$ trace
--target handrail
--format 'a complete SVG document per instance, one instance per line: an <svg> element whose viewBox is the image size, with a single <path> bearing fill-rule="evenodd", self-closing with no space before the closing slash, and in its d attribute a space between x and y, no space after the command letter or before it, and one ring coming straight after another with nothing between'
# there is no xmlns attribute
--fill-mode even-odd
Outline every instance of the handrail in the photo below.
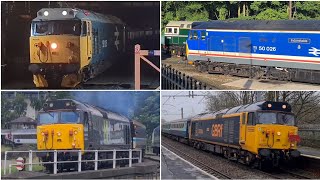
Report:
<svg viewBox="0 0 320 180"><path fill-rule="evenodd" d="M31 150L27 151L5 151L4 166L4 175L6 175L7 161L7 157L8 153L15 153L28 152L29 154L29 162L27 163L23 163L23 165L28 165L29 169L27 170L32 171L32 165L54 164L53 169L54 174L57 174L57 164L70 163L78 163L78 172L81 172L81 163L84 162L94 162L95 164L94 170L98 170L98 162L105 161L112 161L113 163L113 169L116 168L116 161L119 160L129 160L129 167L132 167L132 160L138 160L139 163L143 162L142 161L142 150L140 149L134 149L125 150L121 149L117 150L118 149L114 149L112 150L53 150L35 151ZM49 152L53 152L54 154L54 161L52 162L45 162L33 163L32 153L38 153L36 152L40 152L44 153ZM58 152L78 152L78 159L76 162L75 160L71 161L57 161L58 157ZM98 154L101 152L113 152L113 158L111 159L99 159ZM94 159L90 160L82 160L82 152L94 152L95 154ZM116 153L118 152L129 152L129 157L121 158L116 158ZM22 164L9 164L9 174L11 174L11 170L12 166L17 166ZM132 157L132 152L139 152L139 157Z"/></svg>

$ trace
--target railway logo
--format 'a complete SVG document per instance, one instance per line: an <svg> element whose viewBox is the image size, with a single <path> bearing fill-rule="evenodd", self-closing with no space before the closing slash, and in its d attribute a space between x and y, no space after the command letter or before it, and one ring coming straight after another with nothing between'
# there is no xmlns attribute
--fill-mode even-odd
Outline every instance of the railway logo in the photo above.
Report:
<svg viewBox="0 0 320 180"><path fill-rule="evenodd" d="M213 124L212 127L212 136L215 137L222 137L223 128L223 124Z"/></svg>
<svg viewBox="0 0 320 180"><path fill-rule="evenodd" d="M320 54L320 49L318 49L314 47L313 47L309 49L309 54L311 54L318 57Z"/></svg>
<svg viewBox="0 0 320 180"><path fill-rule="evenodd" d="M118 51L119 49L118 45L120 44L119 39L119 32L117 26L115 28L116 32L115 30L114 34L116 38L115 39L115 45Z"/></svg>

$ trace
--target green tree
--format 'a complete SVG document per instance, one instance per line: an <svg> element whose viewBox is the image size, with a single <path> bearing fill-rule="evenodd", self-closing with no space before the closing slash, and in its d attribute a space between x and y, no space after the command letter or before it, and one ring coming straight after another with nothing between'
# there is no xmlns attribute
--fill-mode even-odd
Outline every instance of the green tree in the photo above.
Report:
<svg viewBox="0 0 320 180"><path fill-rule="evenodd" d="M23 94L17 93L14 99L1 98L1 127L3 128L7 128L8 123L17 118L23 116L25 116L27 107L27 103L25 102L25 98Z"/></svg>
<svg viewBox="0 0 320 180"><path fill-rule="evenodd" d="M149 92L147 95L146 92L142 92L144 93L140 93L136 96L137 104L135 112L133 119L134 119L139 121L146 126L146 129L148 137L152 137L151 136L153 129L157 127L160 123L160 93L158 92Z"/></svg>

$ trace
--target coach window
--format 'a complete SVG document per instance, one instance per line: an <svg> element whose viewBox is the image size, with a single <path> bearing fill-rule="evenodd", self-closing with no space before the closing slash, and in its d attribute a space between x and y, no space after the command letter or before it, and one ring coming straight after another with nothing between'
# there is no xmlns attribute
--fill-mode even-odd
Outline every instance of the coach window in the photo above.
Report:
<svg viewBox="0 0 320 180"><path fill-rule="evenodd" d="M85 21L82 21L82 36L86 36L87 32L87 25Z"/></svg>
<svg viewBox="0 0 320 180"><path fill-rule="evenodd" d="M254 113L252 112L251 111L248 115L248 125L254 125Z"/></svg>

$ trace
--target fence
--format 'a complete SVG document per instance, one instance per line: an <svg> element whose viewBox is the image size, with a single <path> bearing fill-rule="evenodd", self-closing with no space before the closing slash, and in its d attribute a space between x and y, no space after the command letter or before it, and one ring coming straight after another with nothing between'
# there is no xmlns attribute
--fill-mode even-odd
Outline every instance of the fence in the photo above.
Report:
<svg viewBox="0 0 320 180"><path fill-rule="evenodd" d="M141 50L139 44L136 44L135 47L135 90L140 90L141 83L141 79L140 75L141 75L140 67L140 63L141 59L143 60L156 70L159 72L160 72L160 69L150 61L146 58L143 56L160 56L160 50Z"/></svg>
<svg viewBox="0 0 320 180"><path fill-rule="evenodd" d="M162 64L161 75L162 75L161 84L161 88L164 89L176 89L199 90L214 89L211 87L206 85L206 84L199 81L175 69L170 66L165 65L167 64Z"/></svg>
<svg viewBox="0 0 320 180"><path fill-rule="evenodd" d="M299 135L301 138L300 146L301 145L317 148L320 148L320 129L315 129L299 128Z"/></svg>
<svg viewBox="0 0 320 180"><path fill-rule="evenodd" d="M28 165L28 170L32 172L32 166L34 165L53 164L53 173L57 175L57 166L59 162L60 164L67 163L78 163L78 172L81 172L81 163L84 162L94 162L94 170L98 170L98 162L105 161L112 161L112 165L113 169L116 168L116 162L119 160L129 160L129 167L132 167L132 160L138 160L139 163L143 162L142 161L142 151L141 149L131 150L133 149L125 150L119 150L113 149L115 150L60 150L38 151L5 151L4 166L4 175L6 175L7 161L8 152L9 153L28 153L28 163L24 163L23 165ZM33 153L37 153L36 152L48 153L53 152L54 154L54 161L52 162L43 162L33 163ZM78 160L76 161L58 161L58 153L61 152L77 152L78 154ZM112 152L114 158L110 159L99 159L98 153L100 153L101 152ZM82 152L94 152L94 160L82 160ZM127 158L116 158L117 152L125 152L128 151L129 153L129 157ZM9 164L9 174L11 174L11 170L12 166L21 166L21 164ZM139 157L132 157L132 152L139 152Z"/></svg>

